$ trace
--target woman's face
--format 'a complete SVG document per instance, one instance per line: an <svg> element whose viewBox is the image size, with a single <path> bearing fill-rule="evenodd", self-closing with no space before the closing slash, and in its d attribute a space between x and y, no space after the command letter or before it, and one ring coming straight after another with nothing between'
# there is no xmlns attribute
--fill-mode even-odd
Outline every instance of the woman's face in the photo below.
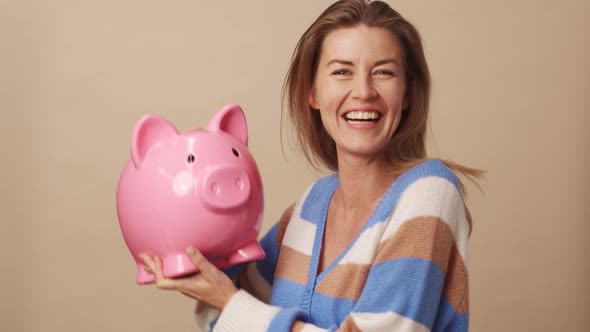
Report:
<svg viewBox="0 0 590 332"><path fill-rule="evenodd" d="M406 93L406 82L403 64L403 49L396 36L384 28L376 28L360 25L355 27L338 29L327 35L323 43L314 83L308 100L312 108L319 109L324 127L335 142L339 156L347 154L370 158L376 157L386 145L398 126L402 112L408 105L409 99Z"/></svg>

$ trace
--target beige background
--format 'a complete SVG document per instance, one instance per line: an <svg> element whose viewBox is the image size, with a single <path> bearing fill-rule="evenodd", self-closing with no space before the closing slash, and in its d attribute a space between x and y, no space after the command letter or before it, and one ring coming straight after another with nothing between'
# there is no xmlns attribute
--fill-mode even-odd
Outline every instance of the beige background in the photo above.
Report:
<svg viewBox="0 0 590 332"><path fill-rule="evenodd" d="M0 236L0 331L194 331L191 300L179 294L135 285L135 270L119 229L115 207L115 187L124 162L129 158L129 138L134 124L144 112L164 115L182 130L205 125L211 114L228 102L240 103L249 117L251 151L258 160L267 193L264 232L317 175L285 139L285 159L280 144L280 88L296 40L331 1L187 1L120 0L88 1L1 0L0 5L0 142L1 149ZM431 128L436 141L428 141L431 154L490 171L483 195L471 185L468 202L473 212L475 229L470 243L471 331L587 331L590 324L590 243L590 175L590 115L590 2L585 0L549 1L403 1L389 2L417 26L423 36L434 83Z"/></svg>

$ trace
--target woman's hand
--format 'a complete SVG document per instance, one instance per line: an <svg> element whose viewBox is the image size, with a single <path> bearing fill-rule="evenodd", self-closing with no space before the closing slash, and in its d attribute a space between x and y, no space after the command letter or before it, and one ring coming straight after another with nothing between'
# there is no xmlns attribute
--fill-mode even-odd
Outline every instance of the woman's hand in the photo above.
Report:
<svg viewBox="0 0 590 332"><path fill-rule="evenodd" d="M221 311L230 299L237 291L237 289L231 279L207 260L199 251L189 246L186 251L190 260L201 272L189 277L170 279L165 278L163 274L162 261L158 256L153 258L145 254L140 254L140 257L146 266L146 270L154 274L156 278L156 286L161 289L176 290L187 296L206 303L211 306Z"/></svg>

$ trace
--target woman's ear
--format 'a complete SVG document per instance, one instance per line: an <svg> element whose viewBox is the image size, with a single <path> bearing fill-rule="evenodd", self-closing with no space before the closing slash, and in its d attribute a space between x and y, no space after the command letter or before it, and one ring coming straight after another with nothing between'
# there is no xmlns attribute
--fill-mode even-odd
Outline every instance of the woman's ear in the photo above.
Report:
<svg viewBox="0 0 590 332"><path fill-rule="evenodd" d="M315 95L316 91L315 87L312 87L310 90L308 100L310 106L314 109L319 109L319 105L317 102Z"/></svg>

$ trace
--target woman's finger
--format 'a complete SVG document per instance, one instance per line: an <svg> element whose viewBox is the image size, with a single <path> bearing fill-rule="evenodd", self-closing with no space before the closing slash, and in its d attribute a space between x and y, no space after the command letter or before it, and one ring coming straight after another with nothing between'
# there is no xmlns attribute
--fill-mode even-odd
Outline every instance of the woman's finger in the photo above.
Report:
<svg viewBox="0 0 590 332"><path fill-rule="evenodd" d="M155 263L155 270L154 272L157 279L166 279L163 274L163 267L161 259L159 257L155 257L154 259Z"/></svg>
<svg viewBox="0 0 590 332"><path fill-rule="evenodd" d="M202 275L206 278L210 280L214 279L219 271L214 265L209 262L205 256L203 256L201 252L190 246L186 251L188 256L191 261L200 271Z"/></svg>
<svg viewBox="0 0 590 332"><path fill-rule="evenodd" d="M163 273L163 267L161 259L159 257L155 257L154 259L155 263L155 268L154 273L156 277L156 285L158 288L165 289L170 289L179 290L180 284L177 280L171 279L166 278Z"/></svg>
<svg viewBox="0 0 590 332"><path fill-rule="evenodd" d="M155 267L155 262L149 255L142 253L140 255L139 253L139 258L143 261L144 267L145 270L149 272L154 273Z"/></svg>
<svg viewBox="0 0 590 332"><path fill-rule="evenodd" d="M156 287L163 289L178 289L178 285L176 281L171 279L167 279L163 274L163 268L161 259L157 256L152 259L149 255L143 253L138 256L143 260L145 266L145 270L152 273L156 278Z"/></svg>

